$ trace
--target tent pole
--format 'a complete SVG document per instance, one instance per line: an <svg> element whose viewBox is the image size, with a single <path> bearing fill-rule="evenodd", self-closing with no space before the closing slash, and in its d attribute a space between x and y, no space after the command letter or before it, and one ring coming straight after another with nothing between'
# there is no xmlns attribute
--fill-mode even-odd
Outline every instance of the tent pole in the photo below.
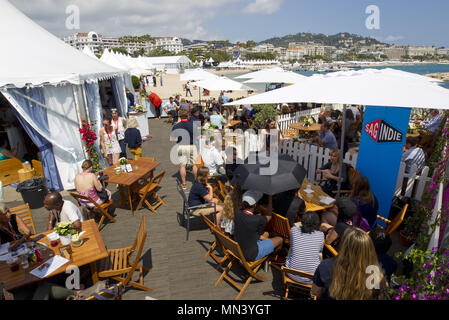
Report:
<svg viewBox="0 0 449 320"><path fill-rule="evenodd" d="M344 139L345 135L346 123L346 106L344 103L343 108L343 116L341 137L340 150L339 168L338 179L338 184L337 199L340 198L341 182L342 171L343 165Z"/></svg>

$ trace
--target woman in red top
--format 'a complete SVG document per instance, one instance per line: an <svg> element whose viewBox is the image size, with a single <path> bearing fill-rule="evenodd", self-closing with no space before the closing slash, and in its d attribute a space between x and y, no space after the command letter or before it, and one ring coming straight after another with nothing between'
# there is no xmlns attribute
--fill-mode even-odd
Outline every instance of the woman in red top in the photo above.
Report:
<svg viewBox="0 0 449 320"><path fill-rule="evenodd" d="M161 112L160 109L162 102L161 98L156 94L154 92L150 92L149 96L148 97L151 102L153 105L155 109L157 118L160 119Z"/></svg>

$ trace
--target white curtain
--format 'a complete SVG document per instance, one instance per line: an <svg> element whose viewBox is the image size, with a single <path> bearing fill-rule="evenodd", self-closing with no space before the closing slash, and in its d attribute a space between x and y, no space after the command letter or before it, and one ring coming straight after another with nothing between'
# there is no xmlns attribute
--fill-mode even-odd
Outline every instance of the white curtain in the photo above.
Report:
<svg viewBox="0 0 449 320"><path fill-rule="evenodd" d="M65 190L70 189L74 189L74 181L75 175L81 171L81 164L85 158L80 134L78 130L80 122L75 104L74 92L71 84L66 86L46 86L43 90L46 102L49 127L50 139L58 141L58 144L71 151L71 154L63 151L58 148L54 148L54 156L58 167L61 180Z"/></svg>

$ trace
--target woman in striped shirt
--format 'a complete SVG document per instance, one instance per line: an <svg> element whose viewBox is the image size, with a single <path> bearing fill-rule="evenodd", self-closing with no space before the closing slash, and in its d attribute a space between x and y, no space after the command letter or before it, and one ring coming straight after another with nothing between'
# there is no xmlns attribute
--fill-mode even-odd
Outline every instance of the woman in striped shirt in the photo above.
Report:
<svg viewBox="0 0 449 320"><path fill-rule="evenodd" d="M302 226L298 227L295 226L291 228L290 241L291 246L289 254L286 261L286 267L309 273L314 274L317 267L320 263L320 258L319 254L323 251L324 238L324 234L318 230L320 223L319 216L313 212L308 212L303 215L301 222ZM312 284L312 280L293 275L288 275L292 280L305 284Z"/></svg>

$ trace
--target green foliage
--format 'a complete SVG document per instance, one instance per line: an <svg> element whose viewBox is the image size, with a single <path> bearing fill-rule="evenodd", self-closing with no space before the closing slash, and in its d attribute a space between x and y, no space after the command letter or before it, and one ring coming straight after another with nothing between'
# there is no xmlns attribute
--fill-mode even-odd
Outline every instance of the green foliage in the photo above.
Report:
<svg viewBox="0 0 449 320"><path fill-rule="evenodd" d="M168 56L172 56L176 55L175 53L164 49L161 47L159 47L149 52L146 56L151 57Z"/></svg>
<svg viewBox="0 0 449 320"><path fill-rule="evenodd" d="M272 60L276 59L276 55L272 53L266 52L257 52L253 53L247 53L245 57L246 59L251 60L261 59L264 60Z"/></svg>
<svg viewBox="0 0 449 320"><path fill-rule="evenodd" d="M140 87L140 81L138 77L134 75L132 75L131 80L132 78L132 83L134 88L137 89Z"/></svg>
<svg viewBox="0 0 449 320"><path fill-rule="evenodd" d="M145 50L146 49L143 48L139 49L135 51L132 53L131 54L132 57L136 58L140 56L144 56L145 54Z"/></svg>
<svg viewBox="0 0 449 320"><path fill-rule="evenodd" d="M71 222L60 222L55 226L55 230L58 235L62 236L73 235L75 232L75 230L74 230Z"/></svg>
<svg viewBox="0 0 449 320"><path fill-rule="evenodd" d="M276 109L276 105L274 104L261 104L259 105L254 105L253 107L255 110L254 120L254 124L256 127L261 129L265 127L266 123L269 119L274 119L280 114L278 110Z"/></svg>
<svg viewBox="0 0 449 320"><path fill-rule="evenodd" d="M212 51L205 53L204 58L207 59L211 58L211 56L213 60L217 62L221 62L230 61L232 58L231 54L227 53L224 51L216 50L212 50Z"/></svg>
<svg viewBox="0 0 449 320"><path fill-rule="evenodd" d="M140 36L126 36L119 38L119 42L122 43L137 42L141 42L154 41L154 39L148 34Z"/></svg>

